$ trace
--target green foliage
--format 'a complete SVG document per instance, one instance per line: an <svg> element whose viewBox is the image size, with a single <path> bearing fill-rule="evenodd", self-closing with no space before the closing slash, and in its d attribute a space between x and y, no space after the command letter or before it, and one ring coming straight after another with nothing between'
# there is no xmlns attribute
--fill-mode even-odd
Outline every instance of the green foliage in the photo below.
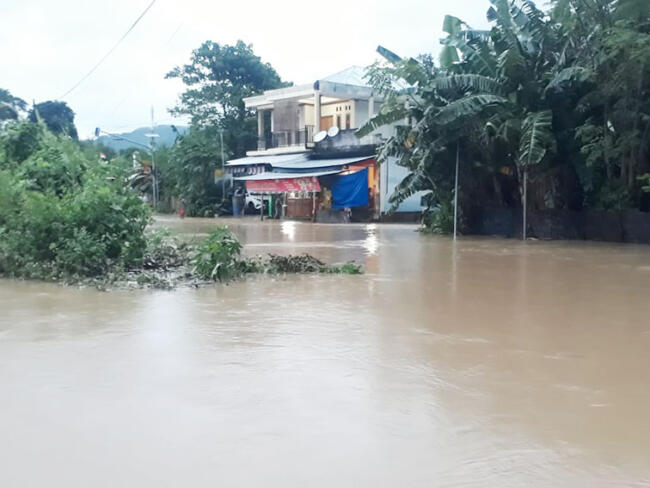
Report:
<svg viewBox="0 0 650 488"><path fill-rule="evenodd" d="M492 0L486 16L493 26L490 31L476 31L456 17L447 16L444 21L440 67L388 55L389 65L373 65L367 73L372 86L387 98L379 114L360 130L361 136L385 124L407 119L381 147L379 161L394 157L411 172L390 197L395 206L417 191L430 190L431 205L424 223L440 232L448 228L445 216L454 175L450 168L459 149L462 194L459 203L461 211L484 205L513 206L524 199L520 175L533 173L528 186L552 187L552 192L530 190L527 202L535 208L564 205L576 210L586 207L616 209L642 204L643 180L637 177L650 171L650 12L641 0L554 0L548 12L540 11L531 0Z"/></svg>
<svg viewBox="0 0 650 488"><path fill-rule="evenodd" d="M641 188L643 192L650 193L650 173L645 174L638 177L638 181L639 181L645 184L641 187Z"/></svg>
<svg viewBox="0 0 650 488"><path fill-rule="evenodd" d="M217 132L213 129L192 127L188 133L180 137L176 144L171 150L168 156L168 163L161 165L161 187L163 191L181 198L188 216L214 216L218 203L222 200L221 187L214 184L214 171L222 166L220 140ZM224 148L225 158L230 154Z"/></svg>
<svg viewBox="0 0 650 488"><path fill-rule="evenodd" d="M8 90L0 88L0 124L5 121L12 120L18 120L20 113L24 111L26 107L26 101L12 95Z"/></svg>
<svg viewBox="0 0 650 488"><path fill-rule="evenodd" d="M305 254L298 256L285 256L273 254L270 254L267 265L267 272L274 273L311 273L320 272L321 269L325 267L324 263L311 255Z"/></svg>
<svg viewBox="0 0 650 488"><path fill-rule="evenodd" d="M167 74L166 78L178 78L187 86L186 91L182 94L179 104L172 110L173 114L191 116L192 126L189 132L179 137L164 162L157 163L161 201L169 203L173 196L181 200L188 216L213 216L226 196L222 194L220 185L214 185L214 171L222 167L222 158L239 157L257 144L257 125L251 111L246 109L243 99L266 90L286 86L271 65L264 63L253 53L252 46L239 41L234 45L223 45L207 40L193 52L189 63L175 68ZM224 146L222 151L221 143L222 137Z"/></svg>
<svg viewBox="0 0 650 488"><path fill-rule="evenodd" d="M44 136L44 130L42 125L25 122L9 124L4 130L0 132L0 168L8 168L22 163L41 147Z"/></svg>
<svg viewBox="0 0 650 488"><path fill-rule="evenodd" d="M225 225L212 231L208 237L199 243L193 253L192 262L194 274L203 279L224 282L251 273L275 274L312 273L341 274L362 274L362 268L354 263L348 263L341 265L329 265L308 254L297 256L284 256L273 254L244 259L240 257L242 246Z"/></svg>
<svg viewBox="0 0 650 488"><path fill-rule="evenodd" d="M145 247L144 230L148 222L149 212L138 197L126 189L118 171L104 163L86 159L74 141L54 135L42 127L34 134L31 124L21 123L2 134L0 151L3 155L0 166L0 274L28 278L73 280L107 273L110 269L134 267L140 265ZM28 150L16 151L15 144L26 135L32 145Z"/></svg>
<svg viewBox="0 0 650 488"><path fill-rule="evenodd" d="M620 181L614 180L608 180L599 188L594 196L592 205L595 209L609 211L617 211L624 210L630 207L631 201L630 195L628 189Z"/></svg>
<svg viewBox="0 0 650 488"><path fill-rule="evenodd" d="M313 256L306 253L298 256L291 255L285 256L274 254L269 254L263 257L250 258L246 259L241 262L242 269L247 273L288 274L320 273L325 274L363 274L362 267L352 262L339 265L328 265Z"/></svg>
<svg viewBox="0 0 650 488"><path fill-rule="evenodd" d="M207 40L197 49L193 51L190 63L175 68L166 75L167 78L179 78L188 88L181 96L180 104L172 110L173 115L190 115L193 127L218 127L224 130L224 138L230 153L241 157L257 141L255 120L250 120L252 113L245 108L243 99L266 90L286 86L270 64L262 62L260 58L254 54L252 47L239 40L235 45L223 45Z"/></svg>
<svg viewBox="0 0 650 488"><path fill-rule="evenodd" d="M530 113L523 121L519 152L519 164L521 167L528 168L541 162L550 146L554 145L554 136L552 130L552 113L548 110Z"/></svg>
<svg viewBox="0 0 650 488"><path fill-rule="evenodd" d="M49 130L56 134L66 135L73 139L78 139L77 131L74 122L74 113L65 102L59 101L47 101L35 105L30 111L28 117L30 122L36 123L37 121L41 120L45 123Z"/></svg>
<svg viewBox="0 0 650 488"><path fill-rule="evenodd" d="M217 281L226 281L238 276L241 274L242 270L239 259L242 247L239 242L226 226L221 226L214 229L206 239L199 244L195 251L192 259L193 271L196 275L202 278Z"/></svg>
<svg viewBox="0 0 650 488"><path fill-rule="evenodd" d="M443 201L440 203L435 205L431 208L427 209L423 214L423 218L422 223L424 232L434 234L447 235L453 232L453 201Z"/></svg>

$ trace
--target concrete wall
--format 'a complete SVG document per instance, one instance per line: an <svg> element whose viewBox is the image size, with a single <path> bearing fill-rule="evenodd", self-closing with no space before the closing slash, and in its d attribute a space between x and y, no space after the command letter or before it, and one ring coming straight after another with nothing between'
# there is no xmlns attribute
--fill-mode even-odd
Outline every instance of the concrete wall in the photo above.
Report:
<svg viewBox="0 0 650 488"><path fill-rule="evenodd" d="M364 124L369 118L369 104L367 100L348 100L343 102L324 105L321 106L321 116L333 116L333 123L337 126L337 114L341 121L339 126L340 130L345 128L345 114L350 113L351 128L357 128ZM314 125L314 105L304 103L299 105L297 112L298 128L302 129L307 125ZM276 126L276 120L280 122L282 127L287 127L285 119L288 115L286 111L286 102L275 102L273 113L275 114L277 106L279 110L278 115L274 117L273 129L277 131L286 130L294 130L283 128L281 129ZM375 133L387 137L392 133L390 128L382 128ZM379 103L375 102L374 112L377 113L379 109ZM296 101L289 101L290 105Z"/></svg>
<svg viewBox="0 0 650 488"><path fill-rule="evenodd" d="M367 100L354 100L353 120L354 124L353 127L358 128L367 122L369 118L368 113L369 105Z"/></svg>
<svg viewBox="0 0 650 488"><path fill-rule="evenodd" d="M273 123L273 132L292 131L297 130L301 127L299 126L300 116L300 107L297 100L275 101L272 113Z"/></svg>
<svg viewBox="0 0 650 488"><path fill-rule="evenodd" d="M543 239L574 239L619 242L650 243L650 213L631 210L616 212L609 212L590 210L581 212L558 209L549 209L544 211L528 212L527 217L528 236ZM469 218L464 232L470 234L487 235L520 238L522 234L522 216L521 209L487 207L475 211Z"/></svg>
<svg viewBox="0 0 650 488"><path fill-rule="evenodd" d="M395 188L409 173L407 169L401 166L397 165L397 158L390 157L387 161L380 164L380 211L382 214L390 211L391 205L388 201ZM421 206L421 198L427 192L419 192L406 199L399 207L397 212L420 212L424 207Z"/></svg>
<svg viewBox="0 0 650 488"><path fill-rule="evenodd" d="M302 104L300 111L300 127L303 128L306 126L314 126L314 106L307 104Z"/></svg>
<svg viewBox="0 0 650 488"><path fill-rule="evenodd" d="M354 100L341 101L343 102L324 105L321 106L321 114L323 117L328 116L333 116L333 125L337 125L340 129L344 129L346 125L346 114L350 114L350 127L354 128ZM337 123L337 116L339 117L341 123Z"/></svg>

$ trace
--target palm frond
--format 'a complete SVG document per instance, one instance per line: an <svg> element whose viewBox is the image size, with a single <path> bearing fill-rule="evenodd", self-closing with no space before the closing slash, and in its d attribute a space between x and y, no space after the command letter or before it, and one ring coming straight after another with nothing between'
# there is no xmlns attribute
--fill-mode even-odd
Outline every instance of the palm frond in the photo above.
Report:
<svg viewBox="0 0 650 488"><path fill-rule="evenodd" d="M389 199L393 209L396 209L401 203L414 194L420 191L427 190L431 190L431 182L424 172L418 168L406 176L395 188Z"/></svg>
<svg viewBox="0 0 650 488"><path fill-rule="evenodd" d="M380 45L377 48L377 53L378 53L385 59L389 62L393 64L394 64L398 63L402 61L402 58L398 55L386 48Z"/></svg>
<svg viewBox="0 0 650 488"><path fill-rule="evenodd" d="M540 163L544 157L547 151L553 144L555 139L552 130L552 112L548 110L530 113L524 120L522 126L522 131L519 148L519 165L522 167L529 167Z"/></svg>
<svg viewBox="0 0 650 488"><path fill-rule="evenodd" d="M498 74L503 77L514 78L518 78L522 76L526 76L526 61L520 51L517 47L511 47L504 50L499 56L497 62Z"/></svg>
<svg viewBox="0 0 650 488"><path fill-rule="evenodd" d="M465 91L470 90L476 92L495 94L501 94L503 91L503 83L499 80L486 76L474 74L458 74L438 77L433 79L426 88L438 90L461 90Z"/></svg>
<svg viewBox="0 0 650 488"><path fill-rule="evenodd" d="M445 15L443 22L442 31L452 36L458 34L462 29L462 25L464 24L462 20L454 16L450 15Z"/></svg>
<svg viewBox="0 0 650 488"><path fill-rule="evenodd" d="M489 108L508 104L508 99L497 95L483 94L477 94L464 97L451 102L439 110L435 117L435 122L442 125L454 123L464 118L477 115L481 113Z"/></svg>
<svg viewBox="0 0 650 488"><path fill-rule="evenodd" d="M454 64L459 62L460 58L459 58L457 50L454 46L447 44L442 47L439 58L439 62L442 67L447 69L451 68Z"/></svg>
<svg viewBox="0 0 650 488"><path fill-rule="evenodd" d="M462 57L462 61L466 62L472 66L471 71L487 76L494 76L496 73L496 60L491 49L486 41L479 39L475 39L468 41L461 35L440 40L445 47L450 46L458 50Z"/></svg>
<svg viewBox="0 0 650 488"><path fill-rule="evenodd" d="M578 84L588 82L593 78L594 74L592 70L579 66L571 66L573 67L566 68L558 72L545 88L545 93L552 91L560 91L573 84Z"/></svg>
<svg viewBox="0 0 650 488"><path fill-rule="evenodd" d="M379 113L370 119L356 131L356 135L360 138L369 134L381 127L391 124L407 117L408 115L408 109L403 105L399 105L386 110L382 109Z"/></svg>

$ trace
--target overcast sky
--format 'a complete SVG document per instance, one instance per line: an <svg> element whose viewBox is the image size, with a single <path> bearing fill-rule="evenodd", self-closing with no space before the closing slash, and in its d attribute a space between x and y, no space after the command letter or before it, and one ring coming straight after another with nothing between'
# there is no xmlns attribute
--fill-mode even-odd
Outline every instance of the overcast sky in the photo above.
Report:
<svg viewBox="0 0 650 488"><path fill-rule="evenodd" d="M164 75L175 66L188 62L192 50L206 40L232 44L238 39L253 44L255 53L273 65L283 79L297 83L308 83L353 65L368 65L376 59L375 50L379 43L404 56L438 52L443 18L446 13L458 16L477 29L486 27L485 13L489 4L488 0L459 0L447 2L435 0L245 0L212 1L202 0L158 0L125 40L94 74L64 99L75 112L80 138L90 137L96 125L107 131L121 132L150 124L150 106L154 108L156 123L183 123L172 119L168 112L184 88L178 80L165 80ZM108 51L152 0L0 0L0 86L31 103L60 98Z"/></svg>

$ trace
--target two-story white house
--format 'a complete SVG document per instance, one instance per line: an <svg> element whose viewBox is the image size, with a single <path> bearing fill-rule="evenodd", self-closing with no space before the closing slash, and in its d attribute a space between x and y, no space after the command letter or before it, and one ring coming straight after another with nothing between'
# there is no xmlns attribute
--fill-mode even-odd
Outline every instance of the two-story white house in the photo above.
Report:
<svg viewBox="0 0 650 488"><path fill-rule="evenodd" d="M309 217L326 222L343 209L350 209L360 220L376 219L389 210L388 200L395 186L408 173L393 160L378 165L375 158L378 144L392 132L392 127L381 128L368 136L357 138L355 131L379 111L383 99L375 94L364 78L365 68L355 66L311 83L272 90L244 99L246 107L257 112L258 138L257 147L251 149L245 158L228 161L226 169L237 180L244 181L250 192L283 194L287 217ZM399 207L398 211L416 213L421 211L420 196L414 196Z"/></svg>

